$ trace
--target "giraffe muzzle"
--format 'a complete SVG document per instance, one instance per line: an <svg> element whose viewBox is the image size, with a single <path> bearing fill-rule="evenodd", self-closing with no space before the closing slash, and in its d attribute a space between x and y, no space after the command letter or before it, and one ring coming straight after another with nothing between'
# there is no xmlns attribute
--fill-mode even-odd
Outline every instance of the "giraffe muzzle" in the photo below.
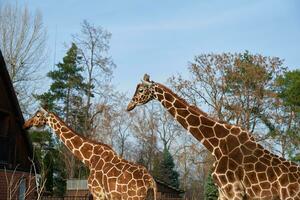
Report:
<svg viewBox="0 0 300 200"><path fill-rule="evenodd" d="M26 130L30 129L32 126L32 119L28 119L30 120L25 121L25 123L24 123L22 128Z"/></svg>
<svg viewBox="0 0 300 200"><path fill-rule="evenodd" d="M127 107L127 111L129 111L133 110L136 106L137 105L133 102L130 102Z"/></svg>

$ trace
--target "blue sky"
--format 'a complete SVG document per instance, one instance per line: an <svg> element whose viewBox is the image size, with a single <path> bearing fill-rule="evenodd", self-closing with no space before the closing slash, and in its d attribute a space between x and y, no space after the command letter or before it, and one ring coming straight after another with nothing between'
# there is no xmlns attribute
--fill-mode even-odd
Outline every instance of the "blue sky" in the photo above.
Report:
<svg viewBox="0 0 300 200"><path fill-rule="evenodd" d="M112 34L109 53L117 66L114 75L114 82L120 90L133 92L136 84L146 72L150 74L153 80L160 82L165 82L167 78L176 73L187 74L187 63L193 60L194 56L203 53L240 52L248 49L251 53L260 53L267 56L277 56L285 60L285 65L292 69L300 68L300 1L294 0L259 0L229 1L206 0L174 1L169 0L161 1L153 1L130 0L126 1L80 0L17 0L20 5L27 5L31 11L39 10L43 16L44 24L48 31L49 63L45 68L45 72L52 68L53 63L61 60L67 50L64 44L69 44L71 40L71 35L79 32L81 22L85 19L96 25L100 25ZM0 0L2 3L9 0Z"/></svg>

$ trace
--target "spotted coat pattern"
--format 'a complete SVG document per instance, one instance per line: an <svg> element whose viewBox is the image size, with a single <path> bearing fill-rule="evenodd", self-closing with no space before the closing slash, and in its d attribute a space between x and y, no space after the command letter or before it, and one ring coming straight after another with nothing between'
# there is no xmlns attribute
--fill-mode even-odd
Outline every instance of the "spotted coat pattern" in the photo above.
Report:
<svg viewBox="0 0 300 200"><path fill-rule="evenodd" d="M149 78L138 84L136 91L131 101L128 105L127 110L132 110L138 105L144 104L153 99L160 101L161 103L178 122L209 150L215 158L214 169L212 176L219 189L219 199L224 200L235 199L233 200L252 199L300 199L300 167L295 163L288 161L269 152L256 142L250 133L237 126L232 125L212 119L205 113L196 107L190 105L164 85L150 81Z"/></svg>
<svg viewBox="0 0 300 200"><path fill-rule="evenodd" d="M54 113L38 111L33 117L25 122L24 128L29 128L32 126L40 127L47 125L52 128L55 133L71 152L89 168L90 172L88 180L88 187L94 198L98 200L134 200L155 199L156 195L156 187L155 182L151 175L148 172L145 167L132 163L118 156L114 150L108 145L93 141L77 134L71 129L58 117Z"/></svg>

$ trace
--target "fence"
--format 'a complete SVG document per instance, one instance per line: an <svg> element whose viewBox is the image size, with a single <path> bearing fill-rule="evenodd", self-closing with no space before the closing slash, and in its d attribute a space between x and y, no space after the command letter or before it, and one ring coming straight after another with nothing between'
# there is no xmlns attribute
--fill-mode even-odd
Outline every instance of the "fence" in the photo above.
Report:
<svg viewBox="0 0 300 200"><path fill-rule="evenodd" d="M89 197L85 196L70 196L58 197L46 196L41 198L43 199L41 200L89 200ZM156 200L185 200L182 198L159 198Z"/></svg>
<svg viewBox="0 0 300 200"><path fill-rule="evenodd" d="M41 200L89 200L89 197L87 196L67 196L59 197L49 196L45 196L41 198L43 199Z"/></svg>

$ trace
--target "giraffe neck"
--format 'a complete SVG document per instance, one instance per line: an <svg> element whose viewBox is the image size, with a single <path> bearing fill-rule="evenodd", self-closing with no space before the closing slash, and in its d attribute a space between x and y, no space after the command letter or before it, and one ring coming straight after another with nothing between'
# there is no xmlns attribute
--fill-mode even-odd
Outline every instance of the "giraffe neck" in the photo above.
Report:
<svg viewBox="0 0 300 200"><path fill-rule="evenodd" d="M93 153L94 148L97 144L97 154L100 155L106 150L108 146L105 145L100 143L94 143L92 142L88 139L83 137L78 134L73 130L64 122L57 116L53 113L49 113L49 115L47 118L47 125L51 128L52 128L54 132L64 144L75 156L76 157L86 165L90 165Z"/></svg>
<svg viewBox="0 0 300 200"><path fill-rule="evenodd" d="M215 154L216 149L220 149L219 146L220 145L218 133L221 132L223 136L229 134L229 130L222 125L208 117L206 113L202 111L198 108L194 106L190 105L184 100L165 86L159 83L155 83L154 92L154 98L161 102L161 103L176 120L187 130L199 141L218 159L219 156Z"/></svg>

